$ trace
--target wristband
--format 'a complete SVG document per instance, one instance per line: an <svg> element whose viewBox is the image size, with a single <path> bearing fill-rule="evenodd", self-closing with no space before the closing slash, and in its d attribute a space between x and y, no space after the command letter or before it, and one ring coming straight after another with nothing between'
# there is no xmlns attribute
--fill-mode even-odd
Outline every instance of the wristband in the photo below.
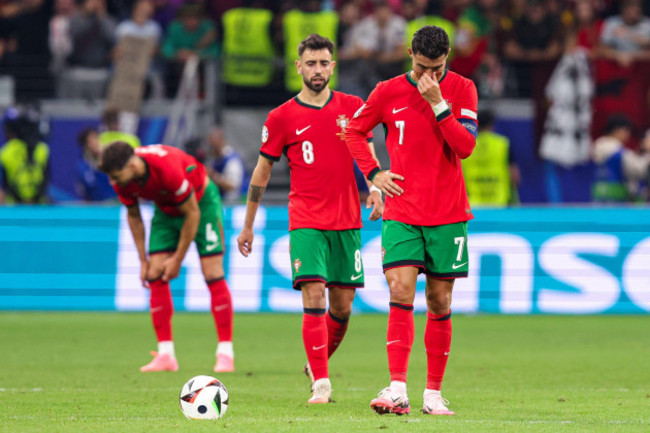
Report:
<svg viewBox="0 0 650 433"><path fill-rule="evenodd" d="M370 185L372 186L369 188L369 192L371 193L375 191L379 192L381 196L383 194L382 190L374 185Z"/></svg>
<svg viewBox="0 0 650 433"><path fill-rule="evenodd" d="M443 100L443 101L434 106L433 105L433 110L436 117L443 113L444 111L449 109L447 102Z"/></svg>

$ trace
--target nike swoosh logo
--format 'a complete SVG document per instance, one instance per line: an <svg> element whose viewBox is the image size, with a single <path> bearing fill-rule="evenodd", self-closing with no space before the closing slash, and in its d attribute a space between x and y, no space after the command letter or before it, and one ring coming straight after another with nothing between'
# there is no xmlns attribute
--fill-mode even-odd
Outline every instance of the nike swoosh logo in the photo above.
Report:
<svg viewBox="0 0 650 433"><path fill-rule="evenodd" d="M224 304L224 305L215 306L214 309L215 312L221 311L227 308L228 308L229 305L228 304Z"/></svg>
<svg viewBox="0 0 650 433"><path fill-rule="evenodd" d="M206 246L206 250L208 251L212 251L213 250L219 246L218 242L217 244L214 244Z"/></svg>
<svg viewBox="0 0 650 433"><path fill-rule="evenodd" d="M326 347L326 345L321 345L323 346L317 346L319 347L313 346L312 345L312 350L317 351L315 350L319 350Z"/></svg>
<svg viewBox="0 0 650 433"><path fill-rule="evenodd" d="M397 109L393 108L392 111L393 114L396 114L408 108L409 107L402 107L404 108Z"/></svg>
<svg viewBox="0 0 650 433"><path fill-rule="evenodd" d="M402 340L392 340L394 341L390 341L386 343L387 346L400 341Z"/></svg>
<svg viewBox="0 0 650 433"><path fill-rule="evenodd" d="M296 135L300 135L312 126L310 125L300 130L298 129L296 129Z"/></svg>
<svg viewBox="0 0 650 433"><path fill-rule="evenodd" d="M465 262L457 265L455 264L452 265L452 269L454 269L454 270L459 268L467 264L469 262Z"/></svg>
<svg viewBox="0 0 650 433"><path fill-rule="evenodd" d="M150 310L151 313L154 313L163 309L163 307L161 306L157 306L159 307L155 307Z"/></svg>
<svg viewBox="0 0 650 433"><path fill-rule="evenodd" d="M444 352L444 356L448 356L450 353L451 352Z"/></svg>
<svg viewBox="0 0 650 433"><path fill-rule="evenodd" d="M362 274L360 274L355 276L353 275L349 278L353 281L354 281L362 277Z"/></svg>

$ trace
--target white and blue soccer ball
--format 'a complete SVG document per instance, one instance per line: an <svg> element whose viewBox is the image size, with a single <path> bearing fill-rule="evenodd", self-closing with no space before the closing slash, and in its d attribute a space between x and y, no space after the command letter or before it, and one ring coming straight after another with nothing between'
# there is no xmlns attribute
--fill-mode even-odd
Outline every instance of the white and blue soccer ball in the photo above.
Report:
<svg viewBox="0 0 650 433"><path fill-rule="evenodd" d="M200 375L192 378L183 386L179 398L180 406L183 413L188 419L198 419L202 420L215 419L219 419L223 417L227 410L229 402L229 395L227 390L221 381L213 377L205 375Z"/></svg>

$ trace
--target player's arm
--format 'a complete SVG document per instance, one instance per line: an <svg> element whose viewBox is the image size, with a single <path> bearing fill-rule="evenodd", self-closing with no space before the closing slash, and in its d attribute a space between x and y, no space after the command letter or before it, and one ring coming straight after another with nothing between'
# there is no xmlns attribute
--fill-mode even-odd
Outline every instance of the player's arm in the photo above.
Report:
<svg viewBox="0 0 650 433"><path fill-rule="evenodd" d="M178 206L179 211L183 214L184 218L183 224L181 228L179 241L175 253L163 262L164 273L162 277L163 281L169 281L177 277L180 271L181 263L197 233L201 215L196 196L193 191L184 202Z"/></svg>
<svg viewBox="0 0 650 433"><path fill-rule="evenodd" d="M136 200L134 204L127 206L127 221L137 250L141 265L141 272L140 277L143 287L148 287L147 278L147 274L149 266L148 258L146 253L145 244L145 228L138 203Z"/></svg>
<svg viewBox="0 0 650 433"><path fill-rule="evenodd" d="M372 184L371 180L365 179L369 190L369 194L366 203L366 208L369 209L372 207L372 210L369 219L372 221L378 220L383 215L384 203L382 197L382 191L378 188ZM372 154L373 158L379 167L379 161L376 155L373 141L368 141L368 145Z"/></svg>
<svg viewBox="0 0 650 433"><path fill-rule="evenodd" d="M246 215L243 227L238 238L238 246L240 253L246 257L252 252L252 247L254 235L253 228L254 220L264 192L270 178L273 162L260 154L258 161L251 178L248 195Z"/></svg>
<svg viewBox="0 0 650 433"><path fill-rule="evenodd" d="M359 168L366 177L369 180L378 188L390 197L394 195L399 195L403 192L402 188L393 182L393 179L405 180L401 175L387 171L382 171L379 163L374 152L374 147L371 148L367 140L368 133L381 121L381 114L379 108L379 102L381 99L378 95L379 84L369 97L367 102L356 112L345 131L345 139L351 153L355 159Z"/></svg>
<svg viewBox="0 0 650 433"><path fill-rule="evenodd" d="M443 136L446 142L458 156L459 158L464 159L471 155L476 143L476 123L463 123L453 115L450 108L442 96L438 82L427 74L423 74L418 83L418 89L423 97L430 105L434 113ZM469 93L463 99L470 101L472 113L476 113L476 88L472 85L464 89L464 93Z"/></svg>

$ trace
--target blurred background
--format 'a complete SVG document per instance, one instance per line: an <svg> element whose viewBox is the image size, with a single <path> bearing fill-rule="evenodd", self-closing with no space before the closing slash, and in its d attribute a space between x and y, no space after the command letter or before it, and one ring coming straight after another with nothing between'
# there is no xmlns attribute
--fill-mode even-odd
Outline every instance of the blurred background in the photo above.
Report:
<svg viewBox="0 0 650 433"><path fill-rule="evenodd" d="M298 93L302 82L294 67L298 43L309 33L319 33L335 41L336 74L330 83L333 88L366 98L376 83L411 69L406 49L414 32L427 23L445 28L452 42L448 68L475 81L479 94L479 133L475 153L463 164L470 201L478 214L473 224L477 282L463 283L468 303L458 311L562 311L566 298L552 298L550 310L538 295L544 290L593 295L603 303L578 312L618 311L637 312L650 307L645 261L650 245L644 240L649 211L640 205L649 200L648 175L650 140L650 0L288 0L0 0L0 132L1 202L52 205L41 207L0 206L2 242L11 259L0 262L2 308L29 308L31 301L15 288L51 287L73 297L80 266L85 269L100 300L86 308L146 308L146 299L119 301L120 286L138 290L136 261L112 188L95 167L101 147L119 138L135 146L163 143L182 148L204 161L227 203L226 237L238 234L250 175L258 157L262 125L269 111ZM263 204L280 206L259 217L260 246L269 256L256 262L229 255L226 263L234 279L241 278L239 290L257 290L248 301L236 301L238 310L270 310L294 301L290 290L282 290L274 302L273 288L290 286L285 259L286 210L290 173L285 159L275 165ZM37 252L51 248L40 264L47 272L69 274L57 283L47 279L36 284L22 265L35 253L23 243L48 240ZM175 288L190 310L197 306L187 292L194 274L188 270L186 279ZM377 248L378 225L367 224L370 230L364 241L371 255ZM380 129L374 132L378 156L386 168L389 164ZM574 230L598 233L596 237L571 237ZM382 304L373 299L359 305L382 309ZM600 256L589 263L578 254ZM503 307L506 297L520 307ZM384 284L377 263L376 284ZM592 287L584 275L598 275ZM574 255L566 245L584 250Z"/></svg>

